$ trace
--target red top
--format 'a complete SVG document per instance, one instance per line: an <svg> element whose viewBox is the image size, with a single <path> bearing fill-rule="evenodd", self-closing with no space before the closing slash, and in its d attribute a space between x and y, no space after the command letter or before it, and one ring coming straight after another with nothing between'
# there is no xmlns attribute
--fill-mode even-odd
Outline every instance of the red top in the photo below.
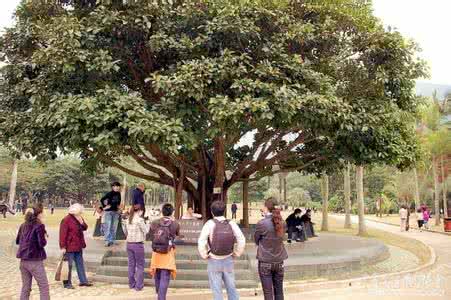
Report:
<svg viewBox="0 0 451 300"><path fill-rule="evenodd" d="M59 243L61 249L66 249L66 252L78 252L87 247L84 239L84 235L83 231L87 231L88 225L83 221L82 225L74 216L69 214L62 221L60 225L60 234Z"/></svg>

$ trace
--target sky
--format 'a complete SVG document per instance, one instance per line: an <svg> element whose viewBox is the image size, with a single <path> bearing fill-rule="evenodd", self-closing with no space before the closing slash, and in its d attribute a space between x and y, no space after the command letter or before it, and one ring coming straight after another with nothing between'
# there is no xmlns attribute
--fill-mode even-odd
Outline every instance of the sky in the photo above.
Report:
<svg viewBox="0 0 451 300"><path fill-rule="evenodd" d="M431 77L428 81L439 84L451 84L451 41L448 30L451 28L451 0L373 0L375 15L382 19L383 23L397 29L405 36L414 39L424 51L419 55L429 63ZM0 0L0 28L11 25L12 21L11 17L14 9L21 0Z"/></svg>

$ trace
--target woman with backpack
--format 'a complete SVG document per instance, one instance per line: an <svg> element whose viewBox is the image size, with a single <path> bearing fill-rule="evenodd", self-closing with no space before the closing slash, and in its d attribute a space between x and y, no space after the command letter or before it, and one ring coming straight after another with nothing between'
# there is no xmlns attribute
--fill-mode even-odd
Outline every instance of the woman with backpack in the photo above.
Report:
<svg viewBox="0 0 451 300"><path fill-rule="evenodd" d="M156 292L158 296L158 300L165 300L171 277L175 279L176 275L175 252L175 247L174 243L175 237L179 235L179 224L173 220L172 216L174 209L172 205L167 203L162 206L162 213L163 217L155 221L151 224L152 242L152 253L150 270L150 274L154 277Z"/></svg>
<svg viewBox="0 0 451 300"><path fill-rule="evenodd" d="M143 207L139 204L135 204L130 208L128 218L122 220L123 229L126 236L128 259L128 276L130 289L134 289L137 291L141 291L144 286L144 266L145 262L144 243L146 236L150 229L150 226L146 225L143 216L144 212Z"/></svg>
<svg viewBox="0 0 451 300"><path fill-rule="evenodd" d="M285 229L285 225L281 215L280 210L277 206L277 200L274 198L270 198L265 201L262 211L264 218L257 223L254 238L257 248L258 271L262 286L265 300L284 300L283 290L284 268L284 261L289 257L283 244L283 240Z"/></svg>
<svg viewBox="0 0 451 300"><path fill-rule="evenodd" d="M41 204L27 210L25 214L25 221L20 227L16 239L16 243L19 247L17 252L17 256L20 260L20 268L22 279L22 287L20 299L23 300L29 299L32 285L32 279L34 278L38 284L41 300L45 300L50 299L49 292L49 285L43 261L46 259L46 253L44 248L47 244L46 237L46 231L45 226L42 221L43 219L43 208Z"/></svg>

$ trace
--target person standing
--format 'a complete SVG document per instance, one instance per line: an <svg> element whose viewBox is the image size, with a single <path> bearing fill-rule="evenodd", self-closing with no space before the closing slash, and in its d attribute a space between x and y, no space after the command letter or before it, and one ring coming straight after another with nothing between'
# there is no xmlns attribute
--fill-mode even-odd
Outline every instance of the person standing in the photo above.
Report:
<svg viewBox="0 0 451 300"><path fill-rule="evenodd" d="M427 207L424 207L423 210L423 227L427 230L429 230L429 223L430 215L429 211Z"/></svg>
<svg viewBox="0 0 451 300"><path fill-rule="evenodd" d="M143 183L139 183L132 193L132 205L140 205L142 209L143 213L143 216L145 216L145 203L144 198L145 186Z"/></svg>
<svg viewBox="0 0 451 300"><path fill-rule="evenodd" d="M49 205L48 209L49 208L52 215L54 214L54 206L52 202L50 202Z"/></svg>
<svg viewBox="0 0 451 300"><path fill-rule="evenodd" d="M418 226L419 231L422 232L423 224L424 220L423 217L423 213L421 209L422 208L418 208L416 212L416 215Z"/></svg>
<svg viewBox="0 0 451 300"><path fill-rule="evenodd" d="M141 291L144 286L144 268L145 260L144 243L146 236L150 229L150 226L146 225L143 216L143 206L136 204L130 207L128 219L122 220L123 229L126 236L128 260L128 277L130 289L134 289L137 291Z"/></svg>
<svg viewBox="0 0 451 300"><path fill-rule="evenodd" d="M49 292L49 285L43 261L47 258L45 250L46 242L46 231L45 226L43 223L43 208L40 204L28 210L25 214L25 221L20 227L16 239L16 245L19 245L16 257L20 259L20 267L22 282L22 286L20 300L25 300L29 299L32 285L32 279L34 278L38 284L41 300L45 300L50 299Z"/></svg>
<svg viewBox="0 0 451 300"><path fill-rule="evenodd" d="M296 208L293 213L288 216L286 220L286 223L288 231L288 238L287 243L291 243L293 237L293 233L297 234L296 235L296 240L297 242L301 242L301 232L300 228L301 224L301 220L300 216L302 212L300 208Z"/></svg>
<svg viewBox="0 0 451 300"><path fill-rule="evenodd" d="M86 246L83 232L87 230L88 226L82 217L83 207L80 203L76 203L71 205L69 209L68 214L61 222L60 226L59 241L60 248L62 252L67 258L69 266L69 272L68 279L63 282L64 287L68 289L73 289L71 278L72 266L74 262L80 283L79 286L89 287L93 285L88 281L85 270L83 258L83 250Z"/></svg>
<svg viewBox="0 0 451 300"><path fill-rule="evenodd" d="M400 221L400 230L403 231L401 232L406 231L407 221L407 210L405 206L406 205L402 205L399 211Z"/></svg>
<svg viewBox="0 0 451 300"><path fill-rule="evenodd" d="M254 238L257 249L258 271L262 286L265 300L284 300L283 290L284 268L284 261L289 257L283 243L283 238L285 230L285 225L281 215L280 210L277 206L277 199L270 198L265 201L262 211L265 217L257 223Z"/></svg>
<svg viewBox="0 0 451 300"><path fill-rule="evenodd" d="M112 190L102 197L100 201L104 213L105 227L104 225L105 233L104 231L105 241L105 246L108 247L115 243L117 228L118 228L120 213L121 195L120 191L121 185L119 182L114 182L111 186Z"/></svg>
<svg viewBox="0 0 451 300"><path fill-rule="evenodd" d="M15 211L16 213L21 212L21 202L19 199L16 204L16 210Z"/></svg>
<svg viewBox="0 0 451 300"><path fill-rule="evenodd" d="M229 300L235 300L239 299L239 295L237 291L235 283L234 264L233 257L239 257L243 253L245 246L245 238L241 230L235 222L226 220L224 216L226 209L226 204L222 201L216 200L211 205L211 211L213 218L205 223L198 240L198 250L202 258L208 260L207 273L208 271L209 284L212 291L214 300L223 300L222 289L222 282L224 282L227 294ZM237 244L236 250L234 250L235 240Z"/></svg>
<svg viewBox="0 0 451 300"><path fill-rule="evenodd" d="M234 202L231 206L232 218L235 219L236 219L236 215L238 208L236 203Z"/></svg>
<svg viewBox="0 0 451 300"><path fill-rule="evenodd" d="M172 219L172 215L174 211L174 207L171 204L167 203L163 205L162 210L163 217L155 221L151 225L152 255L151 259L150 274L154 277L156 292L158 296L158 300L165 300L171 277L175 280L176 274L175 251L174 239L179 235L180 225Z"/></svg>

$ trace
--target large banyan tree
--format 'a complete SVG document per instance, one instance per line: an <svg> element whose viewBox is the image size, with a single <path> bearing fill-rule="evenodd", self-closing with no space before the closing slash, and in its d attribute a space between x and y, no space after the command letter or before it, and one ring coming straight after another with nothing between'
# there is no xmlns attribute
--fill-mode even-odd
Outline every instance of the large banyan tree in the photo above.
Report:
<svg viewBox="0 0 451 300"><path fill-rule="evenodd" d="M0 38L0 53L6 65L1 69L0 126L1 142L23 153L45 160L62 153L79 153L88 167L112 166L142 179L176 187L179 196L185 190L198 212L204 210L213 199L227 199L227 191L232 185L244 180L257 180L261 177L288 170L318 173L337 167L346 160L361 164L379 161L406 167L414 160L416 145L409 119L416 111L417 101L413 95L414 80L423 74L423 64L415 59L416 46L396 32L386 30L372 14L370 1L354 0L254 1L203 0L165 1L34 0L24 2L17 8L14 25ZM131 158L141 166L140 170L130 168L123 161Z"/></svg>

